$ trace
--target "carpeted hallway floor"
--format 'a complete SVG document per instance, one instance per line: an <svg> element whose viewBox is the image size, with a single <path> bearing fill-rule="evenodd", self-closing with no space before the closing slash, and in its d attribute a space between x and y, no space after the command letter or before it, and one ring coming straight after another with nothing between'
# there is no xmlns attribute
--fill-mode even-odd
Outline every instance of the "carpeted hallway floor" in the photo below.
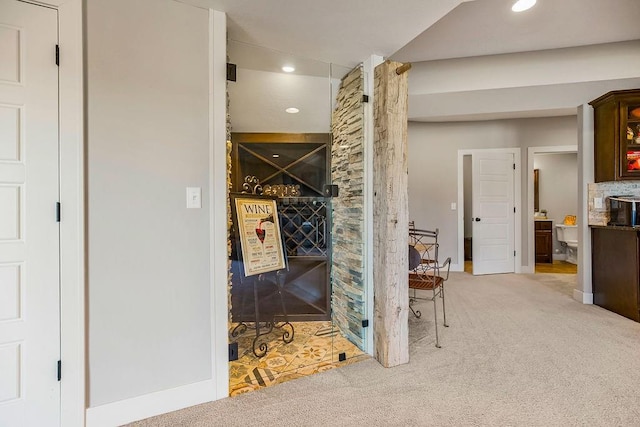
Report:
<svg viewBox="0 0 640 427"><path fill-rule="evenodd" d="M361 425L382 426L481 426L489 425L530 426L630 426L639 424L640 416L640 325L596 306L581 305L554 287L543 284L537 275L499 275L474 277L465 273L452 273L447 287L449 328L441 328L441 350L434 347L432 305L428 301L418 304L424 315L420 320L409 316L411 363L386 370L373 359L232 398L201 405L139 422L136 426L345 426Z"/></svg>

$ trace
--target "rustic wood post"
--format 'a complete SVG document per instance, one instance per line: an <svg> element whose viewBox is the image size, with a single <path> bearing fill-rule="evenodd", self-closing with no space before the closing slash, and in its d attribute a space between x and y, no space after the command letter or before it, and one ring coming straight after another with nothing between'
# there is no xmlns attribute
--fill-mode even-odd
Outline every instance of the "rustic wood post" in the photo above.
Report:
<svg viewBox="0 0 640 427"><path fill-rule="evenodd" d="M375 68L374 115L373 207L374 253L373 281L374 285L374 335L375 357L386 368L409 362L408 335L408 174L407 149L408 85L408 65L390 61L386 61Z"/></svg>

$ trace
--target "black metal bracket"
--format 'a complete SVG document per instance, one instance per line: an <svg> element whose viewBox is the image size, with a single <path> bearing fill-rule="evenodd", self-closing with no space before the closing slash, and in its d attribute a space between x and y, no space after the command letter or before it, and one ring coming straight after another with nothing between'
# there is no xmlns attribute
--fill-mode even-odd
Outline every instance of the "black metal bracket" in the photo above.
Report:
<svg viewBox="0 0 640 427"><path fill-rule="evenodd" d="M346 360L346 353L342 352L343 353L339 353L339 361L341 362Z"/></svg>
<svg viewBox="0 0 640 427"><path fill-rule="evenodd" d="M236 342L231 342L233 343L229 343L228 347L229 351L229 361L233 361L238 360L239 357L238 352L238 343Z"/></svg>
<svg viewBox="0 0 640 427"><path fill-rule="evenodd" d="M236 64L230 63L226 63L227 67L226 71L227 75L227 81L231 81L235 82L237 78L237 74L236 72L237 68Z"/></svg>
<svg viewBox="0 0 640 427"><path fill-rule="evenodd" d="M368 103L369 101L369 96L367 95L363 95L362 100L363 103Z"/></svg>
<svg viewBox="0 0 640 427"><path fill-rule="evenodd" d="M362 326L363 328L367 328L369 325L369 320L367 319L363 319L362 322Z"/></svg>
<svg viewBox="0 0 640 427"><path fill-rule="evenodd" d="M325 185L324 190L325 197L337 197L339 194L339 190L337 185Z"/></svg>

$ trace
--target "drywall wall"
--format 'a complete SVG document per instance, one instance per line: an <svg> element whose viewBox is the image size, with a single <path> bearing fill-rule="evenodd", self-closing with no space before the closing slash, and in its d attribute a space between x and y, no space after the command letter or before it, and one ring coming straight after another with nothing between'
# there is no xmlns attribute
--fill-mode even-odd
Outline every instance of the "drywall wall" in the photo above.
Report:
<svg viewBox="0 0 640 427"><path fill-rule="evenodd" d="M637 78L640 65L640 57L636 54L640 48L640 40L622 42L536 51L419 62L414 64L410 81L410 95L419 94L436 94L441 93L522 87L540 87L561 84L572 84L580 82L613 81ZM614 63L625 64L625 67L610 67Z"/></svg>
<svg viewBox="0 0 640 427"><path fill-rule="evenodd" d="M211 378L211 335L208 184L209 170L209 20L208 11L169 0L86 0L87 129L88 255L88 360L89 406L95 406L197 382ZM186 187L200 187L202 191L202 209L186 209Z"/></svg>
<svg viewBox="0 0 640 427"><path fill-rule="evenodd" d="M457 258L457 212L451 209L451 202L457 202L457 163L458 149L506 148L522 147L521 165L527 165L527 147L534 146L561 145L574 144L577 140L577 126L576 115L562 117L522 119L475 122L428 123L410 122L408 130L409 158L409 217L416 221L416 226L440 229L442 256L451 256L453 264L461 262ZM528 258L527 214L524 208L527 198L527 174L522 172L521 190L523 207L521 214L522 228L522 256L524 266Z"/></svg>
<svg viewBox="0 0 640 427"><path fill-rule="evenodd" d="M578 188L577 179L578 175L577 160L577 153L547 153L534 155L534 168L539 170L539 185L540 209L545 209L549 218L553 220L553 248L554 254L565 254L565 249L558 241L555 225L562 224L566 215L577 215L578 209L577 193Z"/></svg>
<svg viewBox="0 0 640 427"><path fill-rule="evenodd" d="M419 62L414 64L410 80L410 120L435 122L533 117L545 117L575 114L575 108L611 90L636 88L640 83L638 71L640 39L625 42L518 53ZM614 64L625 64L625 67L610 67Z"/></svg>

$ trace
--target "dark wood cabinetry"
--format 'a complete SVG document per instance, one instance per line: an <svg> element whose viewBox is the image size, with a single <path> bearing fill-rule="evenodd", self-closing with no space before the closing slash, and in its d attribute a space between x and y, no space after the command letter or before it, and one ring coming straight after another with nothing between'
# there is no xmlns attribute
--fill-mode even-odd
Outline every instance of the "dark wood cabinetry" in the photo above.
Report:
<svg viewBox="0 0 640 427"><path fill-rule="evenodd" d="M593 296L595 304L633 320L640 321L640 236L637 230L614 229L610 228L592 228L592 274Z"/></svg>
<svg viewBox="0 0 640 427"><path fill-rule="evenodd" d="M535 263L552 263L553 249L552 220L537 220L535 223Z"/></svg>
<svg viewBox="0 0 640 427"><path fill-rule="evenodd" d="M640 179L640 89L634 90L612 91L590 102L594 109L594 130L595 182L635 179Z"/></svg>

